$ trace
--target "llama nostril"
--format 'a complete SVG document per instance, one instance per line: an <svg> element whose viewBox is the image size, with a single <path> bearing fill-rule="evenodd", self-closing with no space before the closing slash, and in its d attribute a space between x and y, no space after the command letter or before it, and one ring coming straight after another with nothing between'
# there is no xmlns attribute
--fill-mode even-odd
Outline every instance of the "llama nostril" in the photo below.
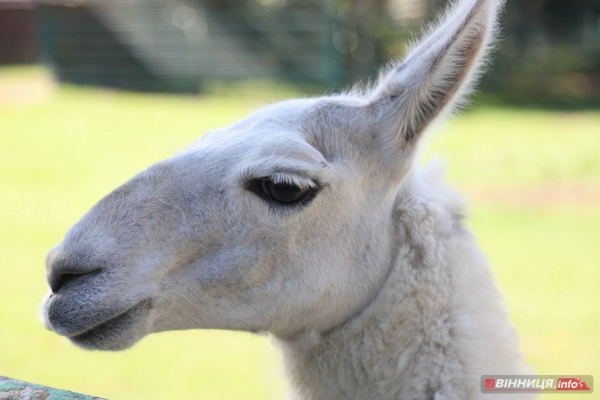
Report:
<svg viewBox="0 0 600 400"><path fill-rule="evenodd" d="M51 275L48 280L50 288L53 293L57 293L62 287L69 283L98 272L101 269L95 269L91 271L63 271L57 272Z"/></svg>

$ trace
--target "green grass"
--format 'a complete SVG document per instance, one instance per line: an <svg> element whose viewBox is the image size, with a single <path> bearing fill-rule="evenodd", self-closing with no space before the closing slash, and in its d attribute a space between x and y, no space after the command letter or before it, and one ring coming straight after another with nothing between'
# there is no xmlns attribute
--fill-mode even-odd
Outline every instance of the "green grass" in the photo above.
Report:
<svg viewBox="0 0 600 400"><path fill-rule="evenodd" d="M253 86L237 92L222 91L198 97L173 97L43 85L45 71L35 68L0 69L0 263L2 270L0 305L0 375L113 399L279 399L284 391L279 357L266 338L242 333L196 331L163 333L146 338L132 349L121 353L84 352L41 326L37 316L39 304L47 288L44 279L44 254L60 241L66 229L103 195L152 163L183 149L203 132L230 123L262 103L292 95L294 90L277 88L273 92ZM559 202L547 202L544 198L514 203L503 199L540 187L552 194L555 187L584 187L592 193L600 193L600 111L560 112L480 107L469 111L432 136L422 159L438 153L448 162L448 179L472 197L470 224L491 263L521 339L521 345L528 361L540 374L594 374L600 371L600 330L598 286L600 281L600 200L581 202L577 196L563 196ZM35 94L7 93L6 87L22 81ZM486 198L488 188L497 194ZM36 83L40 83L42 94L36 92Z"/></svg>
<svg viewBox="0 0 600 400"><path fill-rule="evenodd" d="M515 209L499 207L482 207L475 210L472 220L472 227L478 236L480 245L487 254L493 266L513 320L519 330L522 348L526 354L527 360L539 374L597 374L600 369L600 347L597 342L600 335L600 323L597 317L599 303L598 288L600 281L600 252L598 246L600 242L600 213L555 210Z"/></svg>

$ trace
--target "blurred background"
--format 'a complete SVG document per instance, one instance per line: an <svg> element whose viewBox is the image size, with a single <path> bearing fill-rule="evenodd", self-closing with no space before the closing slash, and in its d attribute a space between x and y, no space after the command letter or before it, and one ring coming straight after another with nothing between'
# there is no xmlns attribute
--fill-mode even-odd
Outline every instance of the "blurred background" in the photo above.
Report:
<svg viewBox="0 0 600 400"><path fill-rule="evenodd" d="M215 81L273 79L337 89L341 86L373 78L383 62L402 56L405 42L412 39L424 21L430 21L443 10L447 0L99 0L58 0L35 2L31 0L0 0L3 11L0 15L0 63L28 63L44 61L60 81L64 82L138 90L196 94ZM525 100L549 101L600 100L600 2L596 0L524 0L508 2L503 23L501 47L483 82L483 88L497 95Z"/></svg>
<svg viewBox="0 0 600 400"><path fill-rule="evenodd" d="M0 375L112 399L282 399L286 394L279 356L267 338L243 333L194 331L153 334L127 352L113 354L81 351L40 325L36 311L46 290L44 256L78 218L105 194L147 166L180 151L205 131L231 123L264 104L288 98L342 90L353 84L374 80L381 65L405 54L405 44L416 38L424 23L432 21L448 2L444 0L83 0L43 1L0 0L0 272ZM600 369L600 320L598 316L600 275L600 0L508 0L499 45L470 107L448 124L432 133L422 155L422 164L439 154L448 164L447 179L467 196L471 212L469 223L489 259L520 339L525 358L538 374L596 374Z"/></svg>

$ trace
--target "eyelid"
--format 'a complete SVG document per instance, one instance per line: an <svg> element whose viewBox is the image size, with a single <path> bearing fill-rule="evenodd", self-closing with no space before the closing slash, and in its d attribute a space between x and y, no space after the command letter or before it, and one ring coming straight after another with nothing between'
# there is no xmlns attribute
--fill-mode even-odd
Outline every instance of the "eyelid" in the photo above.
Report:
<svg viewBox="0 0 600 400"><path fill-rule="evenodd" d="M268 175L264 178L270 178L274 183L278 184L282 183L299 187L307 187L311 189L318 189L318 185L311 179L305 176L290 173L282 172L278 172Z"/></svg>

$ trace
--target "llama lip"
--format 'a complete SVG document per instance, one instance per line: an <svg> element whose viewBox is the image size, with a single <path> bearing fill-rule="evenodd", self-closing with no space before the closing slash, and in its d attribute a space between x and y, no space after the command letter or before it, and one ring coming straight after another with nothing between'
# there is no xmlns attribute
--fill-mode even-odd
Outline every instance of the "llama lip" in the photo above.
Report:
<svg viewBox="0 0 600 400"><path fill-rule="evenodd" d="M90 328L82 332L67 336L72 342L81 347L88 348L114 350L110 344L113 340L125 336L132 336L129 332L132 327L136 325L140 318L144 314L153 307L152 300L148 299L143 301L121 313Z"/></svg>

